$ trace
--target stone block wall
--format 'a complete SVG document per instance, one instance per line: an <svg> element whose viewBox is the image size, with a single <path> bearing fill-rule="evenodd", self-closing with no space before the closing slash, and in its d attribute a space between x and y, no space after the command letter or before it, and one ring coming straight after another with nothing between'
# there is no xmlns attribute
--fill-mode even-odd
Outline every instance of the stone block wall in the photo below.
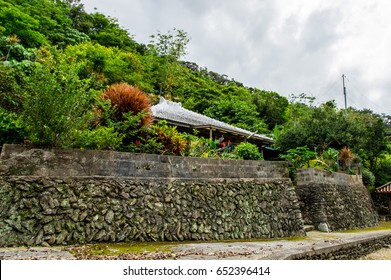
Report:
<svg viewBox="0 0 391 280"><path fill-rule="evenodd" d="M298 200L287 173L287 164L279 162L217 160L134 154L126 153L52 149L48 150L30 149L21 146L7 145L3 148L0 165L0 246L29 245L50 245L79 244L95 242L156 241L213 240L285 237L305 235Z"/></svg>
<svg viewBox="0 0 391 280"><path fill-rule="evenodd" d="M146 154L124 153L112 151L101 151L70 149L34 149L19 145L4 145L2 151L0 159L0 175L37 176L51 177L78 176L100 176L123 177L164 178L282 178L288 178L287 164L283 162L253 161L194 158L174 156Z"/></svg>
<svg viewBox="0 0 391 280"><path fill-rule="evenodd" d="M297 175L297 185L296 192L301 203L301 210L305 224L311 224L317 226L319 230L319 225L326 225L332 230L352 229L370 227L378 224L378 217L376 212L369 192L363 184L361 175L349 175L341 173L329 172L324 170L314 169L299 169Z"/></svg>

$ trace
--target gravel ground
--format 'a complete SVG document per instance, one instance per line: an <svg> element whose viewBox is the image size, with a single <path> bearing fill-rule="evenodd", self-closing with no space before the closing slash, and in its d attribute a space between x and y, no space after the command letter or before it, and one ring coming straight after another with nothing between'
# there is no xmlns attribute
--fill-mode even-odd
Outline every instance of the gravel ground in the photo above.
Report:
<svg viewBox="0 0 391 280"><path fill-rule="evenodd" d="M372 253L360 259L363 260L391 260L391 248L385 248L378 251Z"/></svg>
<svg viewBox="0 0 391 280"><path fill-rule="evenodd" d="M351 233L323 233L315 231L308 232L306 238L300 238L282 239L262 241L249 241L245 242L237 241L233 242L181 243L170 245L170 249L165 251L141 252L135 253L130 251L118 254L92 254L88 252L89 246L57 247L7 248L0 248L0 259L7 260L62 260L85 259L173 259L194 260L221 259L225 260L234 259L250 260L263 259L282 259L291 254L299 253L304 251L321 249L331 246L350 242L385 234L391 234L391 230L378 230L376 231L367 231ZM361 259L391 259L391 249L383 249ZM68 251L72 250L73 254Z"/></svg>
<svg viewBox="0 0 391 280"><path fill-rule="evenodd" d="M321 249L332 246L347 243L388 233L391 234L391 230L381 230L377 231L348 233L332 232L334 233L324 233L316 231L307 232L307 237L300 240L281 240L262 242L243 242L219 243L183 244L173 250L179 251L196 252L203 252L207 255L201 254L189 255L179 258L182 259L217 259L213 254L209 256L206 254L220 251L243 252L250 253L239 256L227 256L219 259L246 259L250 260L263 259L284 259L289 255L307 251Z"/></svg>
<svg viewBox="0 0 391 280"><path fill-rule="evenodd" d="M61 247L33 247L29 248L23 247L18 247L16 248L0 248L0 260L72 260L77 259L71 253L65 250Z"/></svg>

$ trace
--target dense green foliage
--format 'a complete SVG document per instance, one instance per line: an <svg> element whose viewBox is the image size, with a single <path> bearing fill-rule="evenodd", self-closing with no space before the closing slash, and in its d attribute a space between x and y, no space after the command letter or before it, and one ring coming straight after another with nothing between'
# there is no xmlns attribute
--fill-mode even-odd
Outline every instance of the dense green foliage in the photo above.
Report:
<svg viewBox="0 0 391 280"><path fill-rule="evenodd" d="M24 110L22 114L24 124L27 131L29 139L33 144L49 146L63 146L68 144L73 131L83 125L83 116L87 110L92 97L88 88L88 80L81 80L78 76L78 66L70 61L64 61L62 54L58 57L41 57L45 60L40 64L36 64L29 75L25 76L23 89L24 97Z"/></svg>
<svg viewBox="0 0 391 280"><path fill-rule="evenodd" d="M181 133L164 123L148 124L142 120L149 117L145 111L117 111L121 106L101 97L110 86L117 83L125 83L144 92L152 104L161 96L182 103L184 107L245 129L270 136L274 135L276 148L288 157L296 150L300 155L289 159L301 166L303 159L310 166L314 165L331 171L340 169L339 150L348 146L365 168L375 176L375 187L391 181L391 158L390 154L391 118L371 111L349 108L347 117L335 105L333 100L314 107L314 99L303 94L286 98L277 93L246 87L239 82L191 62L180 61L187 52L186 47L190 39L186 32L177 29L151 36L151 43L147 45L137 43L116 20L100 13L87 13L79 0L0 0L0 144L25 142L37 145L102 149L208 157L239 158L260 158L248 144L236 147L236 152L230 153L219 151L211 140ZM371 173L366 173L366 180L372 184ZM314 162L309 162L314 154L318 155Z"/></svg>

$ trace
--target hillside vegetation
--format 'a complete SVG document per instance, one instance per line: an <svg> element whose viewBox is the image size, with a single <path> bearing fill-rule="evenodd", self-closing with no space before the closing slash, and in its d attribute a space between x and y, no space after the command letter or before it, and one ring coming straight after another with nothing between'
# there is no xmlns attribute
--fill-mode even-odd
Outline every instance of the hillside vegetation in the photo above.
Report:
<svg viewBox="0 0 391 280"><path fill-rule="evenodd" d="M156 103L160 96L179 102L186 108L254 132L271 136L275 139L275 148L287 154L285 158L301 163L302 155L314 151L323 164L329 168L334 164L326 161L334 158L342 148L347 147L355 154L350 157L365 166L365 177L369 185L378 186L391 181L391 159L390 152L391 118L371 111L349 108L347 117L332 100L315 107L315 100L303 94L292 95L289 99L274 92L248 87L223 74L213 72L192 62L182 61L190 37L185 31L176 29L152 35L150 45L140 44L115 19L100 13L87 13L80 1L31 0L0 0L0 143L25 143L33 145L101 149L113 149L122 151L170 154L192 156L220 156L239 159L241 155L220 155L206 147L209 140L182 133L164 123L151 124L150 106Z"/></svg>

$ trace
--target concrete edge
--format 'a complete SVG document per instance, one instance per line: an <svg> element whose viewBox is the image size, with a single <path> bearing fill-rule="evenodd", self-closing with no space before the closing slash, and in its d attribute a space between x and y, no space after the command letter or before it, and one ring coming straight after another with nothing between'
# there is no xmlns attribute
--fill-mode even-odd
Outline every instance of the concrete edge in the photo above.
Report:
<svg viewBox="0 0 391 280"><path fill-rule="evenodd" d="M345 257L348 251L352 254L357 255L357 258L366 255L383 248L385 244L391 244L391 232L389 231L385 233L380 233L374 236L368 237L359 237L353 241L349 241L345 243L336 245L328 246L327 245L320 248L315 248L315 246L310 249L307 249L301 252L289 252L277 254L268 257L268 258L280 260L316 260L353 259Z"/></svg>

